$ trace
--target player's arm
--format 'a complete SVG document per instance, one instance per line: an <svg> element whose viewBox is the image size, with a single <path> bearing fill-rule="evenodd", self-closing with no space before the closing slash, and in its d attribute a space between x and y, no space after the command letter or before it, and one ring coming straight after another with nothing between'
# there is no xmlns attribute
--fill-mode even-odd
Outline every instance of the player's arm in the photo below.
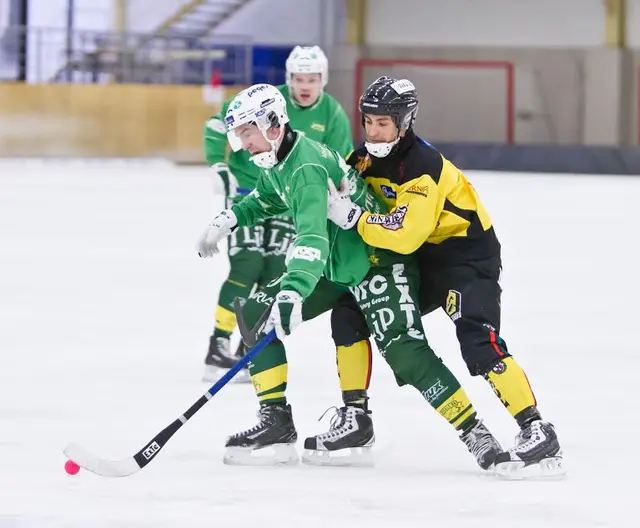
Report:
<svg viewBox="0 0 640 528"><path fill-rule="evenodd" d="M336 103L332 117L327 125L327 133L324 142L329 147L338 152L341 156L346 157L353 149L352 133L349 118L341 105Z"/></svg>
<svg viewBox="0 0 640 528"><path fill-rule="evenodd" d="M209 119L207 121L204 126L203 135L205 158L210 167L218 163L227 163L227 155L228 147L224 117L228 104L229 103L225 103L219 112Z"/></svg>
<svg viewBox="0 0 640 528"><path fill-rule="evenodd" d="M254 225L261 219L267 218L284 213L288 210L288 206L284 203L269 180L262 175L258 180L256 188L239 202L231 207L231 209L235 215L238 227L250 226Z"/></svg>
<svg viewBox="0 0 640 528"><path fill-rule="evenodd" d="M291 210L293 215L297 236L287 256L287 271L281 283L281 291L293 290L305 298L311 294L323 273L329 254L329 244L327 228L327 184L328 174L324 167L314 164L304 164L295 171L292 180L295 186L292 193L292 199Z"/></svg>

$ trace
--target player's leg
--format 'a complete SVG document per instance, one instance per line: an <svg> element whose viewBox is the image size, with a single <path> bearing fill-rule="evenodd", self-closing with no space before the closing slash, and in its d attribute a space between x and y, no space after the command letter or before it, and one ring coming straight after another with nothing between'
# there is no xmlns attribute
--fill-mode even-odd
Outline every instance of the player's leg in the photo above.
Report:
<svg viewBox="0 0 640 528"><path fill-rule="evenodd" d="M283 216L277 216L265 220L263 223L264 230L262 240L263 260L256 283L256 288L262 288L286 272L286 254L288 249L295 238L295 227L291 217ZM235 355L241 357L247 352L241 341Z"/></svg>
<svg viewBox="0 0 640 528"><path fill-rule="evenodd" d="M500 258L496 257L470 265L458 266L446 270L444 283L448 289L443 295L445 311L454 322L463 357L471 374L483 376L491 386L495 394L519 425L520 431L514 448L498 456L497 469L504 462L513 460L521 463L509 464L509 469L518 468L524 465L522 461L526 462L528 473L559 471L561 451L554 427L550 422L543 421L537 406L537 402L525 373L508 351L506 343L500 335L500 304L501 288L499 284Z"/></svg>
<svg viewBox="0 0 640 528"><path fill-rule="evenodd" d="M364 314L381 354L393 370L399 385L410 385L417 389L432 407L460 433L460 437L483 469L488 469L501 449L498 443L486 427L478 420L476 410L455 376L429 346L422 325L418 303L418 288L419 276L416 264L411 258L395 258L395 262L387 266L374 267L363 282L351 291Z"/></svg>
<svg viewBox="0 0 640 528"><path fill-rule="evenodd" d="M254 287L261 288L282 275L287 270L285 261L287 249L295 238L295 228L291 217L283 216L277 216L266 220L262 223L263 229L261 239L263 259L258 267L257 262L253 272L257 274ZM241 340L234 354L236 360L246 355L246 348ZM250 382L248 369L244 369L237 377L238 382Z"/></svg>
<svg viewBox="0 0 640 528"><path fill-rule="evenodd" d="M360 408L367 410L368 397L367 392L370 382L372 363L372 349L369 341L370 333L366 320L350 292L345 292L338 300L337 305L332 309L331 320L332 336L336 349L336 361L343 401L345 405Z"/></svg>
<svg viewBox="0 0 640 528"><path fill-rule="evenodd" d="M252 359L249 370L260 407L258 412L259 422L249 429L239 432L228 439L224 462L230 464L254 465L259 464L267 465L293 463L298 459L294 445L297 439L291 408L286 399L286 391L288 376L288 368L285 348L282 342L276 339ZM253 326L264 311L270 307L280 288L280 277L251 293L243 308L243 315L249 325ZM312 294L306 299L302 309L303 320L310 320L331 308L335 303L337 296L332 284L322 279Z"/></svg>
<svg viewBox="0 0 640 528"><path fill-rule="evenodd" d="M215 327L210 339L209 349L205 361L204 381L215 381L223 373L234 365L239 359L238 355L230 349L230 337L236 326L236 317L233 306L233 301L235 297L246 299L260 275L264 259L262 244L264 227L261 223L253 227L238 228L228 239L228 252L230 268L228 276L220 289L215 314ZM242 375L237 378L242 380Z"/></svg>
<svg viewBox="0 0 640 528"><path fill-rule="evenodd" d="M335 409L329 430L306 439L303 461L315 465L373 465L373 458L370 450L375 441L373 424L368 406L368 390L371 373L372 360L371 346L368 339L370 334L365 318L349 292L345 291L338 299L331 315L332 336L336 347L336 360L340 385L342 392L343 406Z"/></svg>

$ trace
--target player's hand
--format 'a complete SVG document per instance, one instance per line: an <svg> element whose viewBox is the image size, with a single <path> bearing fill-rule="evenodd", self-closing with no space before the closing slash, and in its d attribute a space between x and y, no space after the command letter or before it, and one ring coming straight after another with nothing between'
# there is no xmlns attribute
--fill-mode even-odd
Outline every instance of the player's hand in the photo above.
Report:
<svg viewBox="0 0 640 528"><path fill-rule="evenodd" d="M217 215L201 235L196 245L198 255L202 258L208 258L219 252L217 245L221 240L229 235L237 226L237 218L231 209L225 209Z"/></svg>
<svg viewBox="0 0 640 528"><path fill-rule="evenodd" d="M346 177L342 179L339 190L337 189L331 179L328 180L328 190L327 213L328 219L343 229L347 230L353 228L357 223L364 210L358 205L352 202L350 195L351 193L348 179Z"/></svg>
<svg viewBox="0 0 640 528"><path fill-rule="evenodd" d="M269 316L264 327L264 332L267 333L274 329L279 340L283 341L302 321L302 309L303 299L300 294L292 290L283 290L278 293L276 297Z"/></svg>

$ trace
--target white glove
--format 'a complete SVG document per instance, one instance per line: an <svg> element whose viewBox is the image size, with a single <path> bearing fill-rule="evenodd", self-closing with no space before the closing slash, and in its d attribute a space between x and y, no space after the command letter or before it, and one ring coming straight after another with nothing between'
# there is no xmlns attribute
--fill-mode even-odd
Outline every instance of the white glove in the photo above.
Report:
<svg viewBox="0 0 640 528"><path fill-rule="evenodd" d="M364 210L358 205L352 202L350 196L350 186L346 177L341 180L340 188L336 189L335 185L331 179L328 180L328 192L327 213L328 219L336 224L343 229L347 230L353 228L357 223Z"/></svg>
<svg viewBox="0 0 640 528"><path fill-rule="evenodd" d="M212 221L199 238L196 247L198 254L201 258L208 258L219 252L217 245L221 240L229 235L237 226L237 218L231 209L225 209L218 214Z"/></svg>
<svg viewBox="0 0 640 528"><path fill-rule="evenodd" d="M274 328L278 339L282 342L302 321L302 310L303 298L296 291L290 290L283 290L278 293L276 297L269 316L264 327L264 332L267 333Z"/></svg>

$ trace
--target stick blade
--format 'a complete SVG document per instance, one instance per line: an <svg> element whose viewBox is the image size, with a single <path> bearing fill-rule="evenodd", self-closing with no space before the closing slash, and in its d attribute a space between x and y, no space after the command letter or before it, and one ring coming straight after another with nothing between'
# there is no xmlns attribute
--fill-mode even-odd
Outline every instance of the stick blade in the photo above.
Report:
<svg viewBox="0 0 640 528"><path fill-rule="evenodd" d="M120 461L111 461L102 459L93 455L77 444L71 443L63 451L66 457L85 469L100 476L109 477L124 477L132 475L141 469L133 457L128 458Z"/></svg>

